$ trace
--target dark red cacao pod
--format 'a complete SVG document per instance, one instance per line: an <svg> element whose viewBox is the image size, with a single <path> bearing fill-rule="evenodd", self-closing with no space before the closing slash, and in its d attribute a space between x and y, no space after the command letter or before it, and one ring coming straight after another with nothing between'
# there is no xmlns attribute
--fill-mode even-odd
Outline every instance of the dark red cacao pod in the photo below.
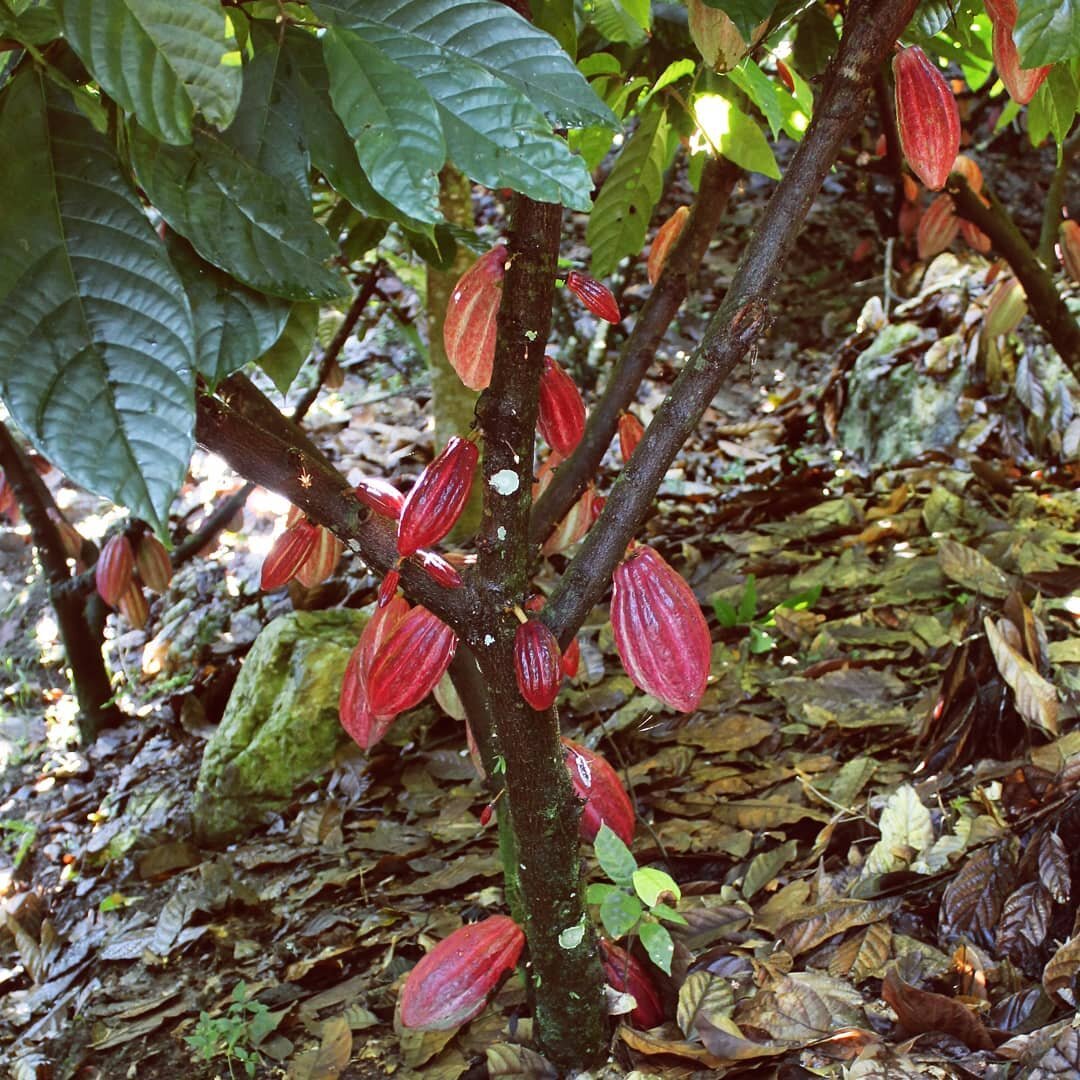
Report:
<svg viewBox="0 0 1080 1080"><path fill-rule="evenodd" d="M1058 254L1067 273L1075 282L1080 283L1080 223L1072 219L1066 219L1060 223L1058 230Z"/></svg>
<svg viewBox="0 0 1080 1080"><path fill-rule="evenodd" d="M435 552L422 549L416 552L414 556L424 570L432 580L446 588L456 589L463 586L463 581L457 569L446 559Z"/></svg>
<svg viewBox="0 0 1080 1080"><path fill-rule="evenodd" d="M946 250L957 236L960 224L952 197L946 194L941 194L934 199L927 208L920 219L917 231L917 249L919 260L926 261Z"/></svg>
<svg viewBox="0 0 1080 1080"><path fill-rule="evenodd" d="M625 412L620 415L618 423L618 432L620 455L624 463L627 462L644 434L644 428L642 423L633 413Z"/></svg>
<svg viewBox="0 0 1080 1080"><path fill-rule="evenodd" d="M895 86L895 104L901 147L907 163L923 183L932 190L940 190L945 184L959 150L960 122L956 100L944 76L919 47L913 46L897 52L893 59Z"/></svg>
<svg viewBox="0 0 1080 1080"><path fill-rule="evenodd" d="M471 440L453 436L442 451L423 471L406 497L398 524L397 546L400 556L406 557L441 540L453 527L467 502L479 457L478 446Z"/></svg>
<svg viewBox="0 0 1080 1080"><path fill-rule="evenodd" d="M377 599L377 608L383 608L393 598L398 588L400 580L400 572L395 568L388 571L379 587Z"/></svg>
<svg viewBox="0 0 1080 1080"><path fill-rule="evenodd" d="M361 479L355 489L356 497L374 512L395 521L399 519L405 500L405 495L387 481L376 477Z"/></svg>
<svg viewBox="0 0 1080 1080"><path fill-rule="evenodd" d="M462 276L454 288L449 301L443 327L444 345L449 362L466 386L473 390L483 390L490 384L496 341L496 321L501 298L508 249L503 245L497 245L478 259Z"/></svg>
<svg viewBox="0 0 1080 1080"><path fill-rule="evenodd" d="M711 664L711 641L709 629L693 592L680 575L652 548L639 544L615 570L611 607L611 620L617 649L625 669L637 686L680 712L691 712L697 707L704 692Z"/></svg>
<svg viewBox="0 0 1080 1080"><path fill-rule="evenodd" d="M306 588L311 588L331 577L339 562L343 549L341 541L328 529L322 526L317 526L316 540L310 553L298 569L295 576Z"/></svg>
<svg viewBox="0 0 1080 1080"><path fill-rule="evenodd" d="M524 699L534 710L543 711L551 707L557 696L562 676L560 661L561 653L557 640L546 624L537 619L531 619L516 628L514 648L515 671L518 687Z"/></svg>
<svg viewBox="0 0 1080 1080"><path fill-rule="evenodd" d="M155 592L162 593L168 588L173 576L173 569L169 553L159 539L151 533L144 533L140 538L135 549L135 563L139 578L145 586Z"/></svg>
<svg viewBox="0 0 1080 1080"><path fill-rule="evenodd" d="M457 637L449 627L423 606L415 606L398 624L376 653L367 674L367 684L370 707L376 715L404 712L417 704L432 691L449 666L456 649Z"/></svg>
<svg viewBox="0 0 1080 1080"><path fill-rule="evenodd" d="M689 206L680 206L661 226L653 240L647 261L647 277L650 284L655 285L660 277L669 254L682 232L690 213Z"/></svg>
<svg viewBox="0 0 1080 1080"><path fill-rule="evenodd" d="M628 846L632 843L635 826L633 806L617 774L605 758L581 745L563 737L564 758L575 794L584 801L580 825L581 837L590 842L594 840L602 824L606 824Z"/></svg>
<svg viewBox="0 0 1080 1080"><path fill-rule="evenodd" d="M104 544L95 567L95 582L97 591L104 601L115 608L133 580L134 554L131 544L125 535L119 534L113 536Z"/></svg>
<svg viewBox="0 0 1080 1080"><path fill-rule="evenodd" d="M339 700L339 716L344 729L363 749L368 750L384 736L397 714L377 716L372 711L367 691L367 675L374 657L383 643L392 633L409 611L409 604L399 595L390 600L388 604L376 610L363 629L360 639L347 664Z"/></svg>
<svg viewBox="0 0 1080 1080"><path fill-rule="evenodd" d="M269 591L280 587L292 579L301 565L312 551L317 541L318 526L308 520L303 520L284 531L274 543L264 560L262 568L260 586L262 590Z"/></svg>
<svg viewBox="0 0 1080 1080"><path fill-rule="evenodd" d="M545 356L539 391L538 429L553 450L564 456L569 456L580 442L584 432L586 412L584 403L579 390L571 377L551 356Z"/></svg>
<svg viewBox="0 0 1080 1080"><path fill-rule="evenodd" d="M1021 68L1018 51L1013 38L1011 26L1004 21L996 21L993 26L992 49L995 68L1010 97L1018 104L1025 105L1029 103L1051 70L1052 65L1034 68Z"/></svg>
<svg viewBox="0 0 1080 1080"><path fill-rule="evenodd" d="M400 996L400 1017L404 1027L432 1031L450 1030L459 1027L479 1014L507 974L516 966L525 942L524 932L508 916L496 915L454 931L421 960L407 977Z"/></svg>
<svg viewBox="0 0 1080 1080"><path fill-rule="evenodd" d="M637 1004L628 1016L632 1025L643 1030L651 1029L664 1022L664 1014L659 994L654 983L645 966L621 947L601 938L600 945L604 971L605 981L617 991L632 994Z"/></svg>
<svg viewBox="0 0 1080 1080"><path fill-rule="evenodd" d="M567 288L578 297L589 310L603 320L616 324L622 320L616 300L608 287L589 275L573 269L567 273L565 281Z"/></svg>

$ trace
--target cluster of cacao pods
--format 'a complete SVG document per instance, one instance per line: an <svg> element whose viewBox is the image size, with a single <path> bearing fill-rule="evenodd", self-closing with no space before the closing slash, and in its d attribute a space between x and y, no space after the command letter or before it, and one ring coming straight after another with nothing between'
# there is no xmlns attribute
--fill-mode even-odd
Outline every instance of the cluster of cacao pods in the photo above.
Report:
<svg viewBox="0 0 1080 1080"><path fill-rule="evenodd" d="M330 577L336 568L343 550L343 545L331 531L306 519L301 511L293 506L289 513L284 531L274 542L264 560L261 571L260 586L265 592L279 588L295 578L308 589Z"/></svg>
<svg viewBox="0 0 1080 1080"><path fill-rule="evenodd" d="M170 556L161 541L148 530L139 535L134 548L126 533L118 533L109 538L103 546L95 566L95 584L97 592L109 607L116 608L129 624L138 629L146 625L149 609L143 586L157 592L165 591L172 579L172 566ZM61 528L60 533L66 552L70 555L76 544L81 553L81 537L68 525L69 532Z"/></svg>
<svg viewBox="0 0 1080 1080"><path fill-rule="evenodd" d="M986 255L991 251L991 242L988 236L972 223L959 217L952 197L944 193L935 197L925 211L920 213L915 206L917 220L916 241L918 257L924 263L949 248L959 234L973 250ZM983 180L981 169L973 159L963 154L957 154L951 170L963 176L971 190L988 206L990 202L982 192ZM913 204L918 197L917 189L912 193L905 184L906 207Z"/></svg>

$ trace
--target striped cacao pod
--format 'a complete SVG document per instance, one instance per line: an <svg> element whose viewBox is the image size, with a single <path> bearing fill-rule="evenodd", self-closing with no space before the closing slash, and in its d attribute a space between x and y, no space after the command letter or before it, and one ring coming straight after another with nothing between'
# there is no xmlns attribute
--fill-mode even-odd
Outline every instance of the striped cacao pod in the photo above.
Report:
<svg viewBox="0 0 1080 1080"><path fill-rule="evenodd" d="M400 1016L403 1027L429 1031L443 1031L460 1027L481 1012L506 975L516 966L526 941L523 931L508 916L496 915L454 931L421 960L407 977L400 996Z"/></svg>
<svg viewBox="0 0 1080 1080"><path fill-rule="evenodd" d="M436 552L423 549L416 551L414 556L424 570L432 580L446 588L456 589L463 586L463 580L455 566Z"/></svg>
<svg viewBox="0 0 1080 1080"><path fill-rule="evenodd" d="M543 711L551 707L557 697L562 677L561 652L558 642L551 630L540 619L530 619L518 626L515 635L514 651L515 673L519 690L527 703L536 711Z"/></svg>
<svg viewBox="0 0 1080 1080"><path fill-rule="evenodd" d="M429 694L447 669L455 653L458 639L453 631L427 609L418 605L410 610L393 629L373 658L367 673L367 684L370 706L374 714L381 715L403 712L415 706Z"/></svg>
<svg viewBox="0 0 1080 1080"><path fill-rule="evenodd" d="M587 309L600 318L614 325L622 320L616 300L608 287L589 275L576 270L572 270L567 273L565 280L566 287L584 304Z"/></svg>
<svg viewBox="0 0 1080 1080"><path fill-rule="evenodd" d="M617 774L605 758L583 746L563 737L564 759L575 794L584 802L580 824L580 832L583 839L590 842L594 840L602 824L606 824L628 847L632 843L635 826L633 806Z"/></svg>
<svg viewBox="0 0 1080 1080"><path fill-rule="evenodd" d="M652 548L639 544L615 570L611 607L611 620L617 649L625 669L637 687L680 712L691 712L697 707L704 692L711 664L711 641L709 629L696 598L684 579Z"/></svg>
<svg viewBox="0 0 1080 1080"><path fill-rule="evenodd" d="M356 497L374 512L395 521L399 519L405 499L405 495L387 481L377 477L361 478L355 489Z"/></svg>
<svg viewBox="0 0 1080 1080"><path fill-rule="evenodd" d="M1063 266L1070 277L1080 285L1080 223L1072 219L1066 219L1058 227L1058 253Z"/></svg>
<svg viewBox="0 0 1080 1080"><path fill-rule="evenodd" d="M944 186L958 153L960 138L960 120L956 100L944 76L919 47L913 46L898 52L893 60L895 87L895 104L901 147L907 163L923 183L932 190L939 190Z"/></svg>
<svg viewBox="0 0 1080 1080"><path fill-rule="evenodd" d="M147 624L149 613L146 597L138 583L133 578L124 592L119 598L116 605L121 616L135 629L142 629Z"/></svg>
<svg viewBox="0 0 1080 1080"><path fill-rule="evenodd" d="M543 545L541 551L546 556L560 553L570 548L582 538L591 526L594 520L593 507L595 496L595 487L591 484L557 525ZM534 502L541 496L551 482L555 469L563 460L562 456L553 452L541 465L532 492Z"/></svg>
<svg viewBox="0 0 1080 1080"><path fill-rule="evenodd" d="M478 259L460 278L450 297L443 328L445 350L450 363L466 387L473 390L483 390L490 384L495 350L497 313L500 305L508 251L504 245L497 245Z"/></svg>
<svg viewBox="0 0 1080 1080"><path fill-rule="evenodd" d="M443 450L423 471L405 499L398 525L397 547L400 555L406 557L441 540L453 527L467 502L479 457L478 446L470 440L452 436Z"/></svg>
<svg viewBox="0 0 1080 1080"><path fill-rule="evenodd" d="M134 554L132 547L126 536L121 533L112 537L104 544L95 567L95 582L98 593L108 605L115 608L133 580Z"/></svg>
<svg viewBox="0 0 1080 1080"><path fill-rule="evenodd" d="M1018 51L1013 38L1011 26L1003 20L993 23L992 50L995 68L1010 97L1018 104L1025 105L1029 103L1049 73L1052 65L1034 68L1021 68Z"/></svg>
<svg viewBox="0 0 1080 1080"><path fill-rule="evenodd" d="M396 593L400 582L400 571L395 567L388 571L380 585L377 597L377 607L381 609L386 606Z"/></svg>
<svg viewBox="0 0 1080 1080"><path fill-rule="evenodd" d="M959 221L952 198L945 193L936 197L922 215L917 232L917 249L919 260L926 261L946 250L956 237L959 231Z"/></svg>
<svg viewBox="0 0 1080 1080"><path fill-rule="evenodd" d="M173 569L170 556L164 545L154 534L147 532L141 536L135 549L135 563L139 578L147 588L159 593L166 591L172 579Z"/></svg>
<svg viewBox="0 0 1080 1080"><path fill-rule="evenodd" d="M403 597L395 597L386 605L376 610L363 629L358 643L347 664L339 699L339 717L346 732L365 750L369 749L383 737L396 717L393 713L377 717L370 707L367 689L367 675L374 657L383 643L393 632L408 612L409 606Z"/></svg>
<svg viewBox="0 0 1080 1080"><path fill-rule="evenodd" d="M310 554L317 541L318 526L308 520L304 519L282 533L273 544L262 565L260 586L263 591L269 591L283 586L295 576L299 568Z"/></svg>
<svg viewBox="0 0 1080 1080"><path fill-rule="evenodd" d="M992 243L989 236L971 222L962 218L959 222L959 231L966 243L974 250L982 254L987 254L991 251Z"/></svg>
<svg viewBox="0 0 1080 1080"><path fill-rule="evenodd" d="M664 1022L664 1014L658 991L645 966L621 947L601 938L600 943L605 981L618 992L631 994L637 1003L629 1015L630 1024L645 1031Z"/></svg>
<svg viewBox="0 0 1080 1080"><path fill-rule="evenodd" d="M654 286L660 277L669 254L682 232L690 213L689 207L680 205L658 230L651 245L646 267L648 282Z"/></svg>
<svg viewBox="0 0 1080 1080"><path fill-rule="evenodd" d="M1027 312L1026 294L1018 279L1010 276L1003 278L995 284L989 299L984 320L984 332L990 337L996 337L1014 332L1020 324Z"/></svg>
<svg viewBox="0 0 1080 1080"><path fill-rule="evenodd" d="M296 572L296 579L307 588L311 588L331 577L339 562L344 546L334 533L322 526L317 526L316 539L311 551Z"/></svg>
<svg viewBox="0 0 1080 1080"><path fill-rule="evenodd" d="M538 429L551 448L563 456L569 456L580 442L584 432L586 411L581 394L573 380L551 356L545 356L539 391Z"/></svg>
<svg viewBox="0 0 1080 1080"><path fill-rule="evenodd" d="M620 455L624 463L627 462L644 434L644 427L642 423L633 413L625 412L620 415L618 423L618 432Z"/></svg>

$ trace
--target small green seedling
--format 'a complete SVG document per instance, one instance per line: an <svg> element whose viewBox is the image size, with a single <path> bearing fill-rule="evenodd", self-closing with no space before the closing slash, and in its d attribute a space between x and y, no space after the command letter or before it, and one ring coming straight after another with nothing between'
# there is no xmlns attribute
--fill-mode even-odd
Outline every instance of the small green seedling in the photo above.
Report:
<svg viewBox="0 0 1080 1080"><path fill-rule="evenodd" d="M231 1003L225 1015L213 1017L203 1010L193 1034L185 1037L185 1041L203 1061L209 1061L221 1055L225 1056L230 1077L235 1079L233 1060L242 1065L247 1076L253 1078L262 1059L256 1047L277 1026L277 1020L271 1016L267 1007L258 1001L248 999L246 982L240 980L233 989Z"/></svg>

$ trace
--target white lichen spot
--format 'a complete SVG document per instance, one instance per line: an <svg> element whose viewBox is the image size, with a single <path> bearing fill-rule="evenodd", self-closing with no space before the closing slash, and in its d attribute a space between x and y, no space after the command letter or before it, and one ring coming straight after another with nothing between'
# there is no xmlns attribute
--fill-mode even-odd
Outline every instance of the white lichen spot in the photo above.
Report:
<svg viewBox="0 0 1080 1080"><path fill-rule="evenodd" d="M496 531L497 539L500 541L505 541L507 536L507 532L504 526L499 526Z"/></svg>
<svg viewBox="0 0 1080 1080"><path fill-rule="evenodd" d="M570 950L575 948L582 943L585 932L585 927L583 923L579 923L564 930L559 934L559 944L563 949Z"/></svg>
<svg viewBox="0 0 1080 1080"><path fill-rule="evenodd" d="M497 472L490 478L489 483L497 493L506 496L511 495L517 491L520 483L518 474L509 468Z"/></svg>
<svg viewBox="0 0 1080 1080"><path fill-rule="evenodd" d="M536 330L527 330L523 333L527 340L531 342L536 340L538 333Z"/></svg>
<svg viewBox="0 0 1080 1080"><path fill-rule="evenodd" d="M483 644L489 647L495 643L495 639L493 635L489 634L486 634L483 640Z"/></svg>

